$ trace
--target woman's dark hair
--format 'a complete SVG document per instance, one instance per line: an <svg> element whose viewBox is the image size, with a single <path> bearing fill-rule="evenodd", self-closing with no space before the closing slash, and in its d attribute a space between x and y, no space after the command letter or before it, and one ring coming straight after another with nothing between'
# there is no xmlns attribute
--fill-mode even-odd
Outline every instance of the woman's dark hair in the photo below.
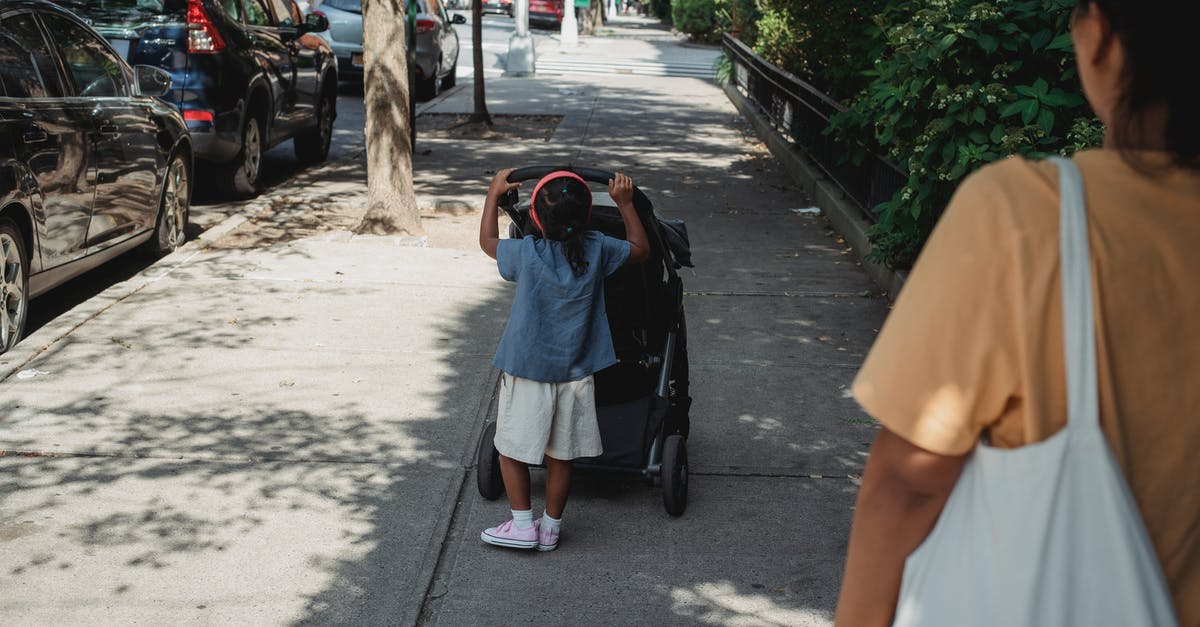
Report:
<svg viewBox="0 0 1200 627"><path fill-rule="evenodd" d="M589 264L584 257L584 239L591 207L591 194L586 184L576 179L564 176L552 179L546 182L532 201L545 238L562 242L565 255L576 277L582 276L587 270Z"/></svg>
<svg viewBox="0 0 1200 627"><path fill-rule="evenodd" d="M1200 169L1200 91L1189 69L1196 56L1195 30L1200 13L1200 3L1196 0L1077 0L1077 11L1085 11L1095 4L1109 22L1114 33L1122 42L1126 56L1123 91L1119 98L1110 129L1119 147L1136 148L1146 129L1140 127L1140 114L1161 102L1166 108L1165 149L1173 154L1176 165Z"/></svg>

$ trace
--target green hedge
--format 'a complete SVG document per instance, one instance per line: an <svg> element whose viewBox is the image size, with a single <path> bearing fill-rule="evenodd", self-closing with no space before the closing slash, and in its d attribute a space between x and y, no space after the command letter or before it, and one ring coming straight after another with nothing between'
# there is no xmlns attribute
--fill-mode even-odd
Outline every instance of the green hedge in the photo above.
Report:
<svg viewBox="0 0 1200 627"><path fill-rule="evenodd" d="M831 131L844 140L850 160L862 160L865 150L887 155L909 175L906 186L876 210L881 219L872 232L876 258L896 267L910 266L961 178L984 164L1014 154L1038 156L1059 152L1065 154L1099 143L1103 131L1080 94L1068 30L1069 15L1075 0L1033 0L981 2L977 0L893 0L877 18L875 31L883 45L873 69L868 72L870 83L851 104L849 111L833 119Z"/></svg>

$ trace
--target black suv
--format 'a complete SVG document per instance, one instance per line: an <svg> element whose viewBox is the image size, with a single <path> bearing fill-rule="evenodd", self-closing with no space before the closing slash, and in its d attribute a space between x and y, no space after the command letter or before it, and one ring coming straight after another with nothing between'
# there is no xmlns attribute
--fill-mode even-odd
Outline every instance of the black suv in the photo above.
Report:
<svg viewBox="0 0 1200 627"><path fill-rule="evenodd" d="M170 72L174 86L164 98L179 108L190 131L200 167L212 167L226 188L241 196L258 192L263 151L292 138L298 160L310 163L323 162L328 154L336 110L337 78L336 62L327 43L311 33L327 30L328 22L322 15L304 17L293 0L55 0L90 22L131 64L157 66Z"/></svg>

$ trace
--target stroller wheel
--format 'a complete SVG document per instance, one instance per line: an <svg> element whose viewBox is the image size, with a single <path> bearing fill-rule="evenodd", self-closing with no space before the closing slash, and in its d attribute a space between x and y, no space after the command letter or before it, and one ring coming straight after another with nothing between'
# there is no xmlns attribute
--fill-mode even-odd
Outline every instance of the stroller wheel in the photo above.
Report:
<svg viewBox="0 0 1200 627"><path fill-rule="evenodd" d="M476 471L478 490L485 499L492 500L498 499L504 491L503 481L499 464L499 454L494 445L496 426L495 422L491 422L485 427L478 446Z"/></svg>
<svg viewBox="0 0 1200 627"><path fill-rule="evenodd" d="M688 460L686 446L686 440L682 435L675 434L667 437L663 451L661 472L664 504L666 511L673 516L678 516L682 515L687 505L688 481Z"/></svg>

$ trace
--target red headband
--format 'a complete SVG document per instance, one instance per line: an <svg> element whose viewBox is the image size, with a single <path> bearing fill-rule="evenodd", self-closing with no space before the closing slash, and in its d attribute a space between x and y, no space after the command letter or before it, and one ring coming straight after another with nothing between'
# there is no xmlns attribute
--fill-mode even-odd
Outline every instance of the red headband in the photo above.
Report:
<svg viewBox="0 0 1200 627"><path fill-rule="evenodd" d="M535 206L537 197L540 191L545 184L550 181L557 178L570 178L578 181L584 184L585 189L589 191L589 203L587 217L585 221L590 221L590 216L592 207L590 189L584 179L572 172L563 170L553 172L541 178L534 188L530 201L530 215L538 229L544 234L545 231L538 217Z"/></svg>

